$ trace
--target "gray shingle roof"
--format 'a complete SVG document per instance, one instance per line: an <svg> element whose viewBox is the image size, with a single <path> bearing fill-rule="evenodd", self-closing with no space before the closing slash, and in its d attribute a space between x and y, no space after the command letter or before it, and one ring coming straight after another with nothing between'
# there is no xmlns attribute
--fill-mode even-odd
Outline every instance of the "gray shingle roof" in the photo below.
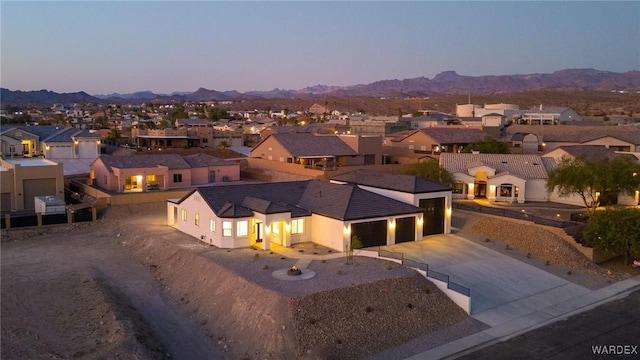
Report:
<svg viewBox="0 0 640 360"><path fill-rule="evenodd" d="M230 165L235 164L234 162L215 157L210 155L201 153L196 153L198 154L187 155L183 157L186 162L192 167L218 166Z"/></svg>
<svg viewBox="0 0 640 360"><path fill-rule="evenodd" d="M530 154L483 154L461 153L442 153L440 156L440 163L443 168L452 173L461 173L468 174L470 168L483 165L493 168L496 172L496 176L504 173L508 173L523 179L545 179L548 177L546 168L542 158L538 155Z"/></svg>
<svg viewBox="0 0 640 360"><path fill-rule="evenodd" d="M359 155L336 135L317 135L306 133L296 133L288 134L284 133L282 134L272 134L271 136L289 151L295 157L318 156L344 156Z"/></svg>
<svg viewBox="0 0 640 360"><path fill-rule="evenodd" d="M332 178L334 180L357 184L379 188L404 192L413 194L446 191L450 191L452 188L436 183L432 182L422 178L414 176L393 174L369 170L357 170L351 172L336 176Z"/></svg>
<svg viewBox="0 0 640 360"><path fill-rule="evenodd" d="M421 213L423 209L361 189L355 185L340 185L318 180L254 184L242 184L223 186L201 187L197 190L217 215L221 217L237 217L236 215L248 216L252 209L256 211L275 212L291 211L291 217L307 216L314 213L340 220L354 220L417 213Z"/></svg>
<svg viewBox="0 0 640 360"><path fill-rule="evenodd" d="M436 127L422 129L421 131L429 136L440 144L466 144L480 141L490 135L479 129Z"/></svg>
<svg viewBox="0 0 640 360"><path fill-rule="evenodd" d="M177 169L188 169L192 167L178 154L144 154L146 155L123 156L102 155L99 157L110 172L114 168L124 169L125 168L154 168L160 165L165 166L172 170Z"/></svg>
<svg viewBox="0 0 640 360"><path fill-rule="evenodd" d="M507 133L511 134L519 132L526 132L535 134L544 141L551 142L567 142L582 143L609 136L634 144L640 145L640 127L634 126L592 126L570 125L512 125L506 128Z"/></svg>
<svg viewBox="0 0 640 360"><path fill-rule="evenodd" d="M599 158L608 158L610 159L616 157L617 155L614 151L602 145L575 145L571 146L562 146L556 149L560 149L575 157L583 157L588 159Z"/></svg>

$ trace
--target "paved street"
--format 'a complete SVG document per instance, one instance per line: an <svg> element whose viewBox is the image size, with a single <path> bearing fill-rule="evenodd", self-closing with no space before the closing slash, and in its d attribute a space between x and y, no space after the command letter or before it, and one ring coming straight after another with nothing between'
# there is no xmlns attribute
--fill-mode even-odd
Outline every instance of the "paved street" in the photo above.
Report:
<svg viewBox="0 0 640 360"><path fill-rule="evenodd" d="M532 331L507 341L490 346L459 358L460 359L488 360L503 359L538 359L565 360L606 359L610 358L621 359L640 359L640 290L634 292L627 297L609 302L596 308L570 317Z"/></svg>

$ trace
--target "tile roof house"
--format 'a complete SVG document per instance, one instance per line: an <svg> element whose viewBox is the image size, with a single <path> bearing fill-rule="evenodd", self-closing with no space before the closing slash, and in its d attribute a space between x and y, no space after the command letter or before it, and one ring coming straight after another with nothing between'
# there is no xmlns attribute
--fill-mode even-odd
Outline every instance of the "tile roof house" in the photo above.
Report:
<svg viewBox="0 0 640 360"><path fill-rule="evenodd" d="M640 152L640 127L628 125L618 126L587 126L571 125L555 126L533 125L512 125L506 128L507 137L519 132L524 132L536 135L543 146L545 151L550 151L560 146L573 145L603 145L615 151Z"/></svg>
<svg viewBox="0 0 640 360"><path fill-rule="evenodd" d="M355 184L366 190L420 207L423 211L423 235L450 233L451 225L451 212L452 188L415 176L401 175L362 169L332 177L330 182Z"/></svg>
<svg viewBox="0 0 640 360"><path fill-rule="evenodd" d="M547 178L547 166L552 166L553 160L543 158L539 155L529 154L484 154L462 153L458 154L444 153L440 157L440 166L453 174L456 181L453 190L453 197L470 199L479 198L486 198L490 200L524 203L526 201L548 201L548 195L545 187Z"/></svg>
<svg viewBox="0 0 640 360"><path fill-rule="evenodd" d="M570 146L561 146L542 155L543 159L547 165L547 170L551 170L560 164L563 158L572 158L581 157L588 160L593 159L611 159L621 156L631 156L640 163L640 159L633 154L618 153L611 149L603 145L574 145ZM640 205L640 188L633 194L627 194L623 193L613 194L608 194L606 199L602 199L604 203L624 205ZM560 197L556 190L549 195L550 201L579 206L584 206L583 199L576 195L565 197Z"/></svg>
<svg viewBox="0 0 640 360"><path fill-rule="evenodd" d="M303 181L232 185L226 186L199 187L179 200L169 200L167 206L169 224L177 229L202 241L223 248L233 248L253 246L269 249L272 243L288 247L295 243L311 241L338 251L344 251L352 236L357 235L365 246L381 246L403 241L414 241L422 238L422 208L365 190L353 184L340 185L318 180Z"/></svg>
<svg viewBox="0 0 640 360"><path fill-rule="evenodd" d="M255 146L251 152L251 157L282 162L300 164L313 168L331 168L339 166L359 165L380 164L382 155L382 138L378 136L336 135L323 135L308 133L275 133L270 135Z"/></svg>
<svg viewBox="0 0 640 360"><path fill-rule="evenodd" d="M238 181L240 177L240 171L238 163L217 158L204 154L196 154L185 156L181 156L177 154L146 154L142 155L120 156L101 155L91 165L90 179L94 185L113 192L141 192L153 190L164 190L182 188L219 182Z"/></svg>
<svg viewBox="0 0 640 360"><path fill-rule="evenodd" d="M434 127L426 128L408 133L406 136L394 138L387 144L394 147L402 147L422 153L427 153L435 155L442 153L459 153L468 144L480 141L490 135L480 129L450 126L452 127Z"/></svg>

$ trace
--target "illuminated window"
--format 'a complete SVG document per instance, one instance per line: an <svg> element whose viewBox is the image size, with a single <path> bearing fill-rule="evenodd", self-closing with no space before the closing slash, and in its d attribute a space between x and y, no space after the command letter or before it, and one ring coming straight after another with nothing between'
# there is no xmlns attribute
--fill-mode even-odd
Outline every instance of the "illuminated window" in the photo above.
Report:
<svg viewBox="0 0 640 360"><path fill-rule="evenodd" d="M156 180L156 175L147 175L147 182L155 182Z"/></svg>
<svg viewBox="0 0 640 360"><path fill-rule="evenodd" d="M216 223L214 219L210 219L210 220L209 224L210 232L215 232Z"/></svg>
<svg viewBox="0 0 640 360"><path fill-rule="evenodd" d="M187 211L186 209L182 209L181 212L181 219L184 221L188 220L187 219Z"/></svg>
<svg viewBox="0 0 640 360"><path fill-rule="evenodd" d="M243 237L248 236L248 221L244 220L246 221L240 221L236 222L236 236L239 237Z"/></svg>
<svg viewBox="0 0 640 360"><path fill-rule="evenodd" d="M275 234L280 234L280 228L279 223L273 223L271 227L272 227L272 232Z"/></svg>
<svg viewBox="0 0 640 360"><path fill-rule="evenodd" d="M223 234L221 234L225 237L231 237L232 235L232 230L233 226L232 222L228 221L223 221L223 224L222 226Z"/></svg>
<svg viewBox="0 0 640 360"><path fill-rule="evenodd" d="M194 219L194 224L197 226L199 226L199 215L200 214L196 213Z"/></svg>
<svg viewBox="0 0 640 360"><path fill-rule="evenodd" d="M294 234L302 234L304 231L304 219L300 218L301 219L293 219L291 223L291 233Z"/></svg>

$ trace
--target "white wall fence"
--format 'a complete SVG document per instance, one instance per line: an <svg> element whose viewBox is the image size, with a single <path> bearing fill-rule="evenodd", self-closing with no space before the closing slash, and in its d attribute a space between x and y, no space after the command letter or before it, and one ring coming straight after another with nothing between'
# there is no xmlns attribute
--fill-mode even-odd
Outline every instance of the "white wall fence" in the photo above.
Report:
<svg viewBox="0 0 640 360"><path fill-rule="evenodd" d="M371 250L359 250L354 250L354 255L381 259L394 262L412 268L417 271L427 279L433 283L455 303L470 315L471 313L471 298L470 289L454 282L450 280L448 275L429 269L428 265L411 259L405 258L403 253L393 252L380 249L376 252Z"/></svg>

